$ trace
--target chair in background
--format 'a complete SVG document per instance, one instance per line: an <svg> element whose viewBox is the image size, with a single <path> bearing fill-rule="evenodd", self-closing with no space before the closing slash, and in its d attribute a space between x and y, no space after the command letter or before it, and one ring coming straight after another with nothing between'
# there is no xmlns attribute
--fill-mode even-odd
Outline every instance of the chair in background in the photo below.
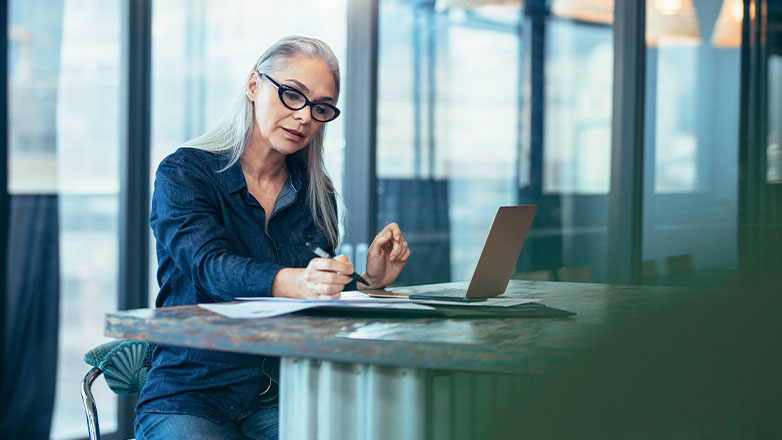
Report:
<svg viewBox="0 0 782 440"><path fill-rule="evenodd" d="M411 251L411 257L395 281L395 285L425 284L447 282L451 280L451 232L449 210L449 180L430 178L377 178L377 204L376 225L385 225L393 221L401 225Z"/></svg>
<svg viewBox="0 0 782 440"><path fill-rule="evenodd" d="M587 265L586 266L570 267L563 267L558 269L557 274L559 281L589 283L593 282L593 277L591 267Z"/></svg>
<svg viewBox="0 0 782 440"><path fill-rule="evenodd" d="M100 433L97 409L91 389L94 381L102 374L109 388L117 394L122 395L130 395L139 393L145 384L150 364L152 352L156 345L145 341L116 340L98 346L86 353L84 358L85 362L93 367L85 376L81 385L81 394L86 416L89 435L90 440L100 440Z"/></svg>
<svg viewBox="0 0 782 440"><path fill-rule="evenodd" d="M684 254L682 255L678 255L666 257L665 261L669 277L687 277L691 275L693 271L692 257L688 254Z"/></svg>
<svg viewBox="0 0 782 440"><path fill-rule="evenodd" d="M514 273L510 278L518 280L541 281L552 281L552 274L550 270L539 270L537 271L533 271L518 273Z"/></svg>
<svg viewBox="0 0 782 440"><path fill-rule="evenodd" d="M647 282L651 282L657 280L658 276L657 265L655 260L647 260L642 262L641 267L641 279L642 283Z"/></svg>

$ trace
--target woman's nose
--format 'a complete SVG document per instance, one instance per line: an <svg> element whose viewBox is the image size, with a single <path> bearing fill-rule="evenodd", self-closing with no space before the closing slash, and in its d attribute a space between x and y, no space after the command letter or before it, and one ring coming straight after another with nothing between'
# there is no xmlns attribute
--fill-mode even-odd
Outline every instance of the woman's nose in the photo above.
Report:
<svg viewBox="0 0 782 440"><path fill-rule="evenodd" d="M308 122L311 118L311 114L310 107L308 106L304 106L304 107L294 112L294 117L299 120L303 122Z"/></svg>

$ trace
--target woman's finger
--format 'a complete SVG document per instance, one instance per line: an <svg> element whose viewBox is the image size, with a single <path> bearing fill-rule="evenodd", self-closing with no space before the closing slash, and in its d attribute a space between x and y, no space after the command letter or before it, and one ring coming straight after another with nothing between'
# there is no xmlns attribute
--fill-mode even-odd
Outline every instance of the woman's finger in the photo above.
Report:
<svg viewBox="0 0 782 440"><path fill-rule="evenodd" d="M394 222L387 224L386 229L387 229L392 232L393 235L395 240L399 240L403 237L402 236L401 230L397 223Z"/></svg>
<svg viewBox="0 0 782 440"><path fill-rule="evenodd" d="M399 251L396 257L397 261L401 261L403 257L404 259L406 254L409 251L408 244L404 238L400 241Z"/></svg>
<svg viewBox="0 0 782 440"><path fill-rule="evenodd" d="M334 258L313 258L308 265L308 269L313 269L317 271L326 271L344 273L349 274L354 272L354 267L345 256L338 256Z"/></svg>
<svg viewBox="0 0 782 440"><path fill-rule="evenodd" d="M341 295L341 292L335 292L337 293L329 294L319 294L316 299L325 300L332 300L339 299Z"/></svg>
<svg viewBox="0 0 782 440"><path fill-rule="evenodd" d="M344 286L344 284L316 283L308 283L307 293L305 296L310 299L329 299L327 298L335 299L339 297Z"/></svg>
<svg viewBox="0 0 782 440"><path fill-rule="evenodd" d="M392 248L389 254L390 259L393 261L397 259L401 253L402 247L402 241L395 238L392 243Z"/></svg>
<svg viewBox="0 0 782 440"><path fill-rule="evenodd" d="M378 246L382 246L384 245L393 238L393 236L392 232L387 229L389 228L385 228L381 232L377 234L377 235L373 241L373 244L376 244Z"/></svg>
<svg viewBox="0 0 782 440"><path fill-rule="evenodd" d="M343 286L351 281L351 278L347 274L334 272L320 271L318 274L316 281L321 284L325 284L337 286L341 289Z"/></svg>

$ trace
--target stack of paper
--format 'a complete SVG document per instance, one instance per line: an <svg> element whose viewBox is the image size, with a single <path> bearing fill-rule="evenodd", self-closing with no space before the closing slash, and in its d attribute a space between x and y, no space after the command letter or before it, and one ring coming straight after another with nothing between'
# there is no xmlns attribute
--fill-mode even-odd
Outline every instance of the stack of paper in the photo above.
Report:
<svg viewBox="0 0 782 440"><path fill-rule="evenodd" d="M350 292L342 292L340 299L334 300L303 300L288 298L264 297L238 298L242 302L234 303L221 303L199 304L200 307L230 318L265 318L283 315L317 307L362 308L370 308L374 310L437 310L433 306L440 305L472 307L476 306L489 307L509 307L538 301L537 299L515 298L490 298L486 301L474 302L460 302L425 300L416 300L389 298L372 298L362 292L352 291Z"/></svg>

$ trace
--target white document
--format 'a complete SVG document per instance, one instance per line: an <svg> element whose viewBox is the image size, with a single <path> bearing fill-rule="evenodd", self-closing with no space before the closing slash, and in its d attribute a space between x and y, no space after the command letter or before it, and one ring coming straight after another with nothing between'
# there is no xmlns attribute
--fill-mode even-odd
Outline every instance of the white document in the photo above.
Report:
<svg viewBox="0 0 782 440"><path fill-rule="evenodd" d="M436 310L431 306L490 307L508 307L540 301L533 298L489 298L485 301L467 302L432 300L410 300L406 298L374 298L364 293L356 291L346 291L341 293L341 298L334 300L303 300L291 298L265 297L256 297L236 298L243 302L235 303L221 303L199 304L200 307L230 318L265 318L283 315L317 307L365 308L396 310Z"/></svg>
<svg viewBox="0 0 782 440"><path fill-rule="evenodd" d="M315 307L312 303L300 301L301 302L285 301L274 302L260 301L247 301L249 302L231 303L221 303L199 304L199 306L218 314L231 318L267 318L291 313L310 308Z"/></svg>
<svg viewBox="0 0 782 440"><path fill-rule="evenodd" d="M237 298L248 300L237 303L219 303L199 304L199 306L218 314L231 318L267 318L291 313L312 308L324 307L363 308L398 310L435 310L430 306L406 301L400 301L396 299L374 298L359 292L343 292L342 298L335 300L303 300L288 298L265 297Z"/></svg>
<svg viewBox="0 0 782 440"><path fill-rule="evenodd" d="M337 300L331 300L327 299L321 300L305 300L293 298L279 297L238 297L237 300L242 301L289 301L293 302L310 301L322 302L339 301L356 301L385 302L392 302L400 300L396 298L373 298L366 294L359 291L343 291ZM402 299L407 300L407 298L403 298Z"/></svg>
<svg viewBox="0 0 782 440"><path fill-rule="evenodd" d="M475 307L475 306L486 307L509 307L523 304L532 303L540 301L539 299L531 298L489 298L485 301L464 302L443 300L427 300L419 299L409 300L418 304L424 304L439 305Z"/></svg>

